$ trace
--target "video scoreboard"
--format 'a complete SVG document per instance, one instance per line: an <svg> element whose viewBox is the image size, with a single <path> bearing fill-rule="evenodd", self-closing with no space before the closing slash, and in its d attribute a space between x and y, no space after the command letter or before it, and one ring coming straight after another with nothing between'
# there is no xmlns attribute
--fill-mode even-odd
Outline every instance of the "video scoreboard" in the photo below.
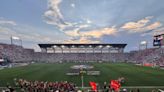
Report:
<svg viewBox="0 0 164 92"><path fill-rule="evenodd" d="M159 34L161 35L155 35L153 41L153 46L160 46L158 47L164 46L164 34Z"/></svg>

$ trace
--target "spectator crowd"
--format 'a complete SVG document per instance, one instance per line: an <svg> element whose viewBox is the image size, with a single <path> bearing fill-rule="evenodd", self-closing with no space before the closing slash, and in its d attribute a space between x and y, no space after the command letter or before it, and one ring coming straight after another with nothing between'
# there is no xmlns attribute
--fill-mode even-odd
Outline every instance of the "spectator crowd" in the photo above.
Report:
<svg viewBox="0 0 164 92"><path fill-rule="evenodd" d="M18 84L19 88L20 86L21 92L76 92L76 85L73 83L65 81L63 82L50 82L36 81L28 81L23 79L19 79L16 83L17 86Z"/></svg>

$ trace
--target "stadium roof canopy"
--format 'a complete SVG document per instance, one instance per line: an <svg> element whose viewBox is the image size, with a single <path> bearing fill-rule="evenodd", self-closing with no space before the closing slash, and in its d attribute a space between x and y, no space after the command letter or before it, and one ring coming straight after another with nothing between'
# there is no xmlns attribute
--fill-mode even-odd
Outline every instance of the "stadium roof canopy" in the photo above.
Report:
<svg viewBox="0 0 164 92"><path fill-rule="evenodd" d="M58 47L62 47L63 46L71 48L74 47L94 47L92 48L100 46L102 47L106 47L109 46L115 48L126 48L124 47L128 44L114 44L104 43L100 43L92 44L94 43L88 44L83 44L79 43L81 44L78 44L74 43L76 44L70 43L72 44L64 43L66 44L61 43L58 43L54 44L38 44L40 48L50 48L54 46Z"/></svg>

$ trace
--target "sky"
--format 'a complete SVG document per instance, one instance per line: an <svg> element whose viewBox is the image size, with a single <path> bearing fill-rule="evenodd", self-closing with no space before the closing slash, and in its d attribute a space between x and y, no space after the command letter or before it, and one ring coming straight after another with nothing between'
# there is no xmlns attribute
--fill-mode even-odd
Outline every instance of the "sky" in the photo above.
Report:
<svg viewBox="0 0 164 92"><path fill-rule="evenodd" d="M28 48L32 48L39 52L40 50L37 44L40 43L112 43L126 43L127 45L125 51L137 50L139 45L141 41L147 41L149 49L152 45L153 39L153 35L164 33L164 0L0 0L0 43L5 43L10 44L10 40L11 36L16 37L22 40L24 47ZM18 45L21 43L16 39L12 42Z"/></svg>

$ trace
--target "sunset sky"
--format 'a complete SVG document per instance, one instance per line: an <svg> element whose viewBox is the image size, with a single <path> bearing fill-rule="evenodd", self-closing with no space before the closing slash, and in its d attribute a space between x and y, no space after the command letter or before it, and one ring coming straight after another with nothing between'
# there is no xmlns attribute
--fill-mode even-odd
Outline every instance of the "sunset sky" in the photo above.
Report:
<svg viewBox="0 0 164 92"><path fill-rule="evenodd" d="M153 35L157 34L164 33L164 0L0 0L0 43L10 43L10 37L13 36L19 37L23 42L23 46L29 48L33 48L37 51L39 51L38 43L127 43L126 51L134 50L138 49L138 44L142 41L147 41L149 46L152 47L152 43ZM19 44L16 40L15 43Z"/></svg>

